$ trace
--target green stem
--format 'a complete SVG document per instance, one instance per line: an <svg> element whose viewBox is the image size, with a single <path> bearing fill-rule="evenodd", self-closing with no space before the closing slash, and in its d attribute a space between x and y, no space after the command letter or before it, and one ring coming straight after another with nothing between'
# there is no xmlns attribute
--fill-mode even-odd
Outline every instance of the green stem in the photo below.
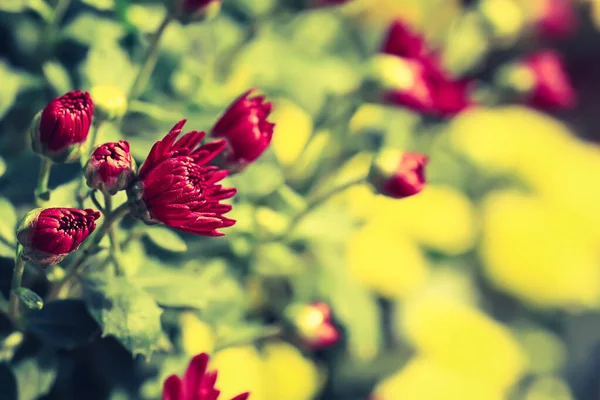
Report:
<svg viewBox="0 0 600 400"><path fill-rule="evenodd" d="M48 158L42 156L37 186L34 193L35 195L35 201L37 206L42 207L50 198L50 193L48 187L49 178L52 165L52 161Z"/></svg>
<svg viewBox="0 0 600 400"><path fill-rule="evenodd" d="M109 231L112 225L117 222L129 212L129 206L127 203L123 203L110 214L106 215L103 225L94 232L84 243L80 249L78 256L66 267L67 273L64 279L59 282L52 287L48 296L48 299L54 299L59 297L63 288L79 275L80 271L89 255L93 253L93 251L97 249L102 239Z"/></svg>
<svg viewBox="0 0 600 400"><path fill-rule="evenodd" d="M291 234L302 220L316 208L318 207L334 196L352 187L366 182L366 178L362 177L361 178L353 180L332 189L324 193L309 200L305 209L292 218L286 230L283 234L267 239L266 242L271 242L283 240Z"/></svg>
<svg viewBox="0 0 600 400"><path fill-rule="evenodd" d="M21 286L22 280L23 275L25 267L25 260L22 256L22 247L18 245L15 257L15 264L13 272L10 295L9 314L14 321L18 321L19 311L19 305L20 301L19 297L16 292Z"/></svg>
<svg viewBox="0 0 600 400"><path fill-rule="evenodd" d="M173 20L173 15L168 11L163 20L154 34L149 47L145 55L142 67L139 72L132 86L128 97L128 101L136 100L142 93L146 87L149 80L158 60L160 53L160 41L167 27Z"/></svg>
<svg viewBox="0 0 600 400"><path fill-rule="evenodd" d="M120 244L117 238L116 226L113 222L109 228L108 233L110 244L110 257L115 269L115 275L118 276L122 275L122 269L119 262L120 254L121 253ZM106 215L112 213L112 199L109 193L104 193L104 207Z"/></svg>

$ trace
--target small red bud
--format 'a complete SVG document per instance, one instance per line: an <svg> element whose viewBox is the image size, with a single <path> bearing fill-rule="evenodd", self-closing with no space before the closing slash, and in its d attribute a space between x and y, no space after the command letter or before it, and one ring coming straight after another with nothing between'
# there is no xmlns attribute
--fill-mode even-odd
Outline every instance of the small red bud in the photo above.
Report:
<svg viewBox="0 0 600 400"><path fill-rule="evenodd" d="M427 157L423 155L414 153L404 153L398 150L386 149L381 152L375 159L372 165L369 173L368 180L378 193L382 194L389 197L398 199L408 197L417 194L422 191L425 185L425 167L428 161Z"/></svg>
<svg viewBox="0 0 600 400"><path fill-rule="evenodd" d="M106 143L97 147L92 153L84 169L85 174L88 186L93 189L97 189L109 194L114 195L119 191L124 190L131 184L135 177L135 162L130 153L130 147L127 141L122 140L117 142Z"/></svg>

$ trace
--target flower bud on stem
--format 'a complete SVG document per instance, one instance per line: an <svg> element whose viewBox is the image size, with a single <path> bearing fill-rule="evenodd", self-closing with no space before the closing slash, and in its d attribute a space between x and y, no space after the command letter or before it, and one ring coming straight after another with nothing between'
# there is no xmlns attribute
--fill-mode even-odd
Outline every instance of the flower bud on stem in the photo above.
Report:
<svg viewBox="0 0 600 400"><path fill-rule="evenodd" d="M14 322L18 321L19 313L19 297L16 292L21 286L22 279L24 271L26 261L22 253L22 246L18 245L16 250L15 261L11 286L9 310L9 315Z"/></svg>

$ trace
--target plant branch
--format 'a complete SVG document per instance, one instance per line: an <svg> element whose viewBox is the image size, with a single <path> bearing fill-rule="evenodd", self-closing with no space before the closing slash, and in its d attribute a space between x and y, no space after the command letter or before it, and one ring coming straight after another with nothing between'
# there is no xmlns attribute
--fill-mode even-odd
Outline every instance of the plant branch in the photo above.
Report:
<svg viewBox="0 0 600 400"><path fill-rule="evenodd" d="M49 158L41 157L41 162L37 185L34 192L35 196L35 202L38 207L42 207L50 198L50 193L48 188L48 184L50 175L51 168L53 163Z"/></svg>
<svg viewBox="0 0 600 400"><path fill-rule="evenodd" d="M140 96L146 87L149 80L158 60L160 53L160 41L167 27L173 20L173 15L168 11L163 20L154 34L148 49L145 55L142 66L131 88L128 98L128 102L135 100Z"/></svg>
<svg viewBox="0 0 600 400"><path fill-rule="evenodd" d="M17 246L17 249L15 257L15 264L12 277L10 297L9 312L10 317L15 321L18 321L19 313L19 307L20 301L19 297L16 292L21 286L22 280L23 275L25 267L25 260L22 255L22 250L21 246Z"/></svg>
<svg viewBox="0 0 600 400"><path fill-rule="evenodd" d="M110 258L114 266L115 270L115 275L118 276L122 275L122 269L119 262L120 255L121 251L120 246L116 233L116 226L114 223L109 226L108 235L110 243ZM104 197L105 213L109 215L112 211L112 199L109 193L104 193Z"/></svg>

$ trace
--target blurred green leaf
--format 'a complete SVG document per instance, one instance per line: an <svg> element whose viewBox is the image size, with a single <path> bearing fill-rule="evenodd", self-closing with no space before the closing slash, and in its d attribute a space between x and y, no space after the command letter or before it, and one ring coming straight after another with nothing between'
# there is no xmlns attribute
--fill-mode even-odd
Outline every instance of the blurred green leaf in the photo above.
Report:
<svg viewBox="0 0 600 400"><path fill-rule="evenodd" d="M57 355L52 351L48 349L43 349L41 353L34 358L27 359L18 363L13 366L13 372L15 376L17 384L18 396L18 400L36 400L50 392L56 378L58 370L59 362Z"/></svg>
<svg viewBox="0 0 600 400"><path fill-rule="evenodd" d="M95 46L114 45L126 32L123 26L119 23L113 20L99 17L98 15L91 13L80 13L62 32L65 38L71 39L88 46Z"/></svg>
<svg viewBox="0 0 600 400"><path fill-rule="evenodd" d="M80 0L84 3L101 11L106 11L113 10L115 7L115 0Z"/></svg>
<svg viewBox="0 0 600 400"><path fill-rule="evenodd" d="M22 12L27 9L28 5L27 6L28 1L26 0L0 0L0 11L9 12Z"/></svg>
<svg viewBox="0 0 600 400"><path fill-rule="evenodd" d="M201 309L206 313L214 315L220 314L223 319L225 314L230 312L237 314L236 309L240 309L244 302L244 296L240 284L229 273L225 263L214 260L209 264L202 266L196 270L179 270L171 268L163 268L156 266L146 266L135 279L137 284L152 296L159 304L169 307L189 307Z"/></svg>
<svg viewBox="0 0 600 400"><path fill-rule="evenodd" d="M344 263L343 250L342 246L331 246L321 243L314 247L314 253L321 266L321 276L318 280L323 298L328 298L336 318L344 327L347 334L350 355L356 360L367 361L371 360L379 353L382 343L381 321L382 316L376 299L362 286L351 277Z"/></svg>
<svg viewBox="0 0 600 400"><path fill-rule="evenodd" d="M5 160L1 157L0 158L0 177L2 177L6 171L6 164Z"/></svg>
<svg viewBox="0 0 600 400"><path fill-rule="evenodd" d="M26 327L27 331L31 332L50 345L61 348L72 349L90 343L97 335L99 331L98 326L87 311L83 302L79 300L60 300L47 303L44 308L38 311L31 312L26 315Z"/></svg>
<svg viewBox="0 0 600 400"><path fill-rule="evenodd" d="M165 348L165 337L161 325L161 316L163 311L151 296L130 282L124 277L119 277L106 282L94 281L87 281L84 286L84 298L90 312L102 327L103 336L112 335L134 355L142 354L148 361L154 352Z"/></svg>
<svg viewBox="0 0 600 400"><path fill-rule="evenodd" d="M10 361L21 344L22 344L24 336L22 332L18 331L15 331L0 339L0 364L4 361Z"/></svg>
<svg viewBox="0 0 600 400"><path fill-rule="evenodd" d="M228 179L234 187L238 188L238 193L255 198L265 196L273 192L284 183L284 177L280 168L274 164L265 162L250 165L242 174L235 175Z"/></svg>
<svg viewBox="0 0 600 400"><path fill-rule="evenodd" d="M42 298L34 292L27 288L21 287L16 290L15 292L21 300L26 307L32 310L41 310L44 305Z"/></svg>
<svg viewBox="0 0 600 400"><path fill-rule="evenodd" d="M16 100L21 84L21 76L17 73L6 63L0 60L0 82L2 82L2 89L0 92L0 120L1 120ZM6 2L6 3L15 1L13 0L0 0ZM2 3L0 3L0 9L2 9Z"/></svg>
<svg viewBox="0 0 600 400"><path fill-rule="evenodd" d="M186 252L188 247L186 243L180 236L170 229L162 226L154 226L148 228L145 232L146 236L150 239L152 243L163 249L168 250L174 252Z"/></svg>
<svg viewBox="0 0 600 400"><path fill-rule="evenodd" d="M128 91L134 79L137 70L131 62L126 52L115 42L104 40L93 45L88 54L87 58L81 67L83 77L89 87L96 85L114 85L126 91Z"/></svg>
<svg viewBox="0 0 600 400"><path fill-rule="evenodd" d="M53 189L51 187L51 196L49 201L46 205L46 207L78 207L77 194L80 183L78 179L72 181L65 184L59 186Z"/></svg>
<svg viewBox="0 0 600 400"><path fill-rule="evenodd" d="M290 276L302 270L302 261L295 252L286 245L279 243L272 243L260 246L257 250L255 271L261 275L276 276Z"/></svg>
<svg viewBox="0 0 600 400"><path fill-rule="evenodd" d="M73 86L68 72L62 65L57 62L49 61L42 66L44 75L54 90L56 95L61 95L72 90Z"/></svg>
<svg viewBox="0 0 600 400"><path fill-rule="evenodd" d="M16 236L15 232L17 221L17 217L16 212L13 206L6 198L0 197L0 213L3 221L0 225L0 256L10 258L14 256L16 243Z"/></svg>
<svg viewBox="0 0 600 400"><path fill-rule="evenodd" d="M252 344L258 340L273 337L278 335L281 333L281 329L276 326L265 326L261 324L254 324L244 323L246 324L221 327L218 331L215 347L217 351L224 348L234 346Z"/></svg>

